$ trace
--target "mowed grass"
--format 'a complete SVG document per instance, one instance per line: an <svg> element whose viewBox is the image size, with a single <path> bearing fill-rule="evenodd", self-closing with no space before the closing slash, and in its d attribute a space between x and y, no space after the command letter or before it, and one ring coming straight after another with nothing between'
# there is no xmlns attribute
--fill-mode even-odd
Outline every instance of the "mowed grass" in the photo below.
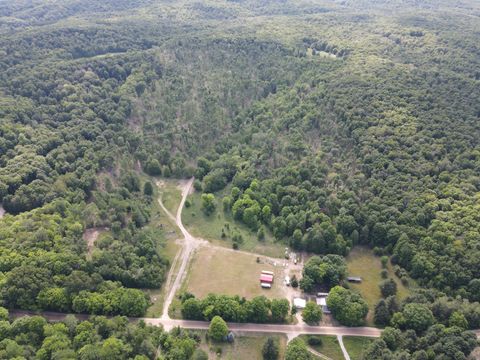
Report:
<svg viewBox="0 0 480 360"><path fill-rule="evenodd" d="M343 360L344 358L339 344L336 336L324 335L303 335L299 336L304 340L307 346L320 353L334 360ZM314 346L308 344L308 337L313 337L318 338L322 341L322 345L312 345Z"/></svg>
<svg viewBox="0 0 480 360"><path fill-rule="evenodd" d="M352 360L362 360L362 355L369 345L371 343L375 340L367 337L359 337L351 336L345 337L344 335L343 342L345 347L351 359Z"/></svg>
<svg viewBox="0 0 480 360"><path fill-rule="evenodd" d="M233 243L231 237L233 233L237 232L241 234L244 241L240 244L239 249L272 257L282 257L284 254L284 244L275 242L270 232L266 228L265 240L259 241L256 233L251 230L244 224L234 220L230 212L224 212L222 204L222 194L215 194L216 204L216 211L209 216L205 215L201 208L201 193L195 192L188 197L190 207L185 207L182 213L182 220L184 225L193 236L199 237L209 241L218 246L222 246L231 248ZM222 228L225 232L226 238L222 239Z"/></svg>
<svg viewBox="0 0 480 360"><path fill-rule="evenodd" d="M283 287L284 269L278 263L276 267L267 262L260 256L262 263L256 263L257 256L226 249L203 247L196 252L192 261L190 267L187 277L183 286L183 290L187 290L196 296L202 298L211 293L231 295L237 295L250 299L256 296L263 295L269 298L284 298ZM261 289L259 279L262 270L273 271L275 274L274 282L271 289Z"/></svg>
<svg viewBox="0 0 480 360"><path fill-rule="evenodd" d="M249 334L247 335L241 335L236 337L234 343L231 344L227 343L208 343L202 342L201 348L208 353L210 359L235 360L263 360L262 352L262 348L268 337L262 334ZM279 355L278 359L284 359L287 342L286 336L282 335L270 335L279 343ZM221 352L217 351L221 348Z"/></svg>
<svg viewBox="0 0 480 360"><path fill-rule="evenodd" d="M367 316L367 325L373 325L373 313L374 307L381 297L381 293L379 287L380 282L383 280L380 273L382 269L380 257L375 256L370 249L363 247L355 247L350 253L347 258L347 265L349 276L358 276L362 278L362 283L358 284L351 283L350 286L353 290L357 290L367 302L370 310ZM393 278L397 284L397 297L400 300L407 296L410 292L408 288L404 286L394 273L390 264L387 268L389 273L389 277Z"/></svg>

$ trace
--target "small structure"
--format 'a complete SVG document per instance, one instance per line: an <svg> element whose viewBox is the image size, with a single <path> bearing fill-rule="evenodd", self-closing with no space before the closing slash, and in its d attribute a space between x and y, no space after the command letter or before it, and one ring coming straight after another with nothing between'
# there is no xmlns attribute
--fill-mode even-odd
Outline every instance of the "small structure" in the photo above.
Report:
<svg viewBox="0 0 480 360"><path fill-rule="evenodd" d="M306 300L301 298L294 298L293 301L293 306L297 309L304 309L306 306Z"/></svg>
<svg viewBox="0 0 480 360"><path fill-rule="evenodd" d="M347 277L347 281L350 282L356 283L360 283L362 282L362 278L360 277L350 276L352 277Z"/></svg>
<svg viewBox="0 0 480 360"><path fill-rule="evenodd" d="M271 287L271 283L266 283L262 282L261 285L262 288L270 289Z"/></svg>
<svg viewBox="0 0 480 360"><path fill-rule="evenodd" d="M270 271L266 271L264 270L260 272L263 274L269 275L273 276L274 274L274 272Z"/></svg>
<svg viewBox="0 0 480 360"><path fill-rule="evenodd" d="M285 276L285 278L284 282L286 286L290 286L291 283L290 278L287 274L287 276Z"/></svg>
<svg viewBox="0 0 480 360"><path fill-rule="evenodd" d="M263 274L261 274L260 277L260 283L271 283L269 284L273 283L273 275Z"/></svg>
<svg viewBox="0 0 480 360"><path fill-rule="evenodd" d="M332 313L331 312L328 308L326 301L328 294L325 296L317 297L316 301L317 305L321 307L323 313L328 314Z"/></svg>

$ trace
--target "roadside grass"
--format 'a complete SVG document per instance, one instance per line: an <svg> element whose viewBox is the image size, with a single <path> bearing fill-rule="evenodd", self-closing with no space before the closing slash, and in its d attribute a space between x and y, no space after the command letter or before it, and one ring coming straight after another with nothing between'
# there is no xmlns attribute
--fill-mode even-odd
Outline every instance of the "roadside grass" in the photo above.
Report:
<svg viewBox="0 0 480 360"><path fill-rule="evenodd" d="M199 237L209 241L216 245L231 248L233 243L231 238L233 233L237 232L242 235L243 241L239 247L242 250L273 257L282 257L284 254L284 244L275 241L271 233L265 228L265 240L259 241L256 233L249 229L246 225L234 220L230 212L223 211L222 203L223 193L219 193L215 194L216 209L214 213L209 216L205 215L201 208L201 193L195 192L188 197L190 207L185 206L182 216L182 220L186 228L190 231L193 236ZM222 228L227 236L222 240Z"/></svg>
<svg viewBox="0 0 480 360"><path fill-rule="evenodd" d="M382 269L380 257L375 256L372 250L365 247L354 247L347 257L347 265L349 276L358 276L362 278L362 282L358 284L349 283L351 289L359 291L363 298L365 299L369 306L369 312L366 319L367 325L373 325L373 311L376 304L381 299L381 293L379 287L379 283L383 280L380 273ZM407 296L410 292L409 288L403 285L394 273L390 263L387 267L389 277L394 279L397 284L397 298L400 300Z"/></svg>
<svg viewBox="0 0 480 360"><path fill-rule="evenodd" d="M299 335L305 342L307 346L320 353L334 360L343 360L344 358L339 344L336 336L326 335ZM320 339L322 343L321 345L308 345L308 337L314 337Z"/></svg>
<svg viewBox="0 0 480 360"><path fill-rule="evenodd" d="M237 336L232 344L228 343L218 343L205 340L205 336L202 336L201 348L208 353L210 359L235 360L263 360L262 351L263 346L268 337L263 334L248 333L248 335L240 334L236 334ZM287 337L284 335L279 335L273 334L269 336L278 341L279 347L279 359L284 359L287 342Z"/></svg>
<svg viewBox="0 0 480 360"><path fill-rule="evenodd" d="M256 296L263 295L269 298L284 298L284 293L282 288L283 280L284 268L279 265L275 266L267 262L260 255L261 263L257 263L257 256L225 249L218 248L202 247L194 254L186 279L182 288L192 293L196 296L202 298L211 293L231 295L237 295L250 299ZM260 286L259 277L262 270L271 271L275 272L275 279L271 289L262 289Z"/></svg>
<svg viewBox="0 0 480 360"><path fill-rule="evenodd" d="M345 337L344 335L343 342L345 347L351 359L352 360L362 360L362 355L370 343L374 341L374 339L366 337L349 336Z"/></svg>

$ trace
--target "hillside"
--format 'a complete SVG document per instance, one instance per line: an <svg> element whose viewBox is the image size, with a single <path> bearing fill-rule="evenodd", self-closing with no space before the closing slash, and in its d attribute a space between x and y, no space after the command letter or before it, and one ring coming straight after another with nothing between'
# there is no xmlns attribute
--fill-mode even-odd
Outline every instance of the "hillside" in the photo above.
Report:
<svg viewBox="0 0 480 360"><path fill-rule="evenodd" d="M199 209L202 194L214 194L219 241L244 251L245 233L250 241L265 241L283 251L286 246L307 256L333 254L346 257L355 246L369 247L377 256L387 256L398 277L418 285L415 291L389 310L393 325L405 334L412 330L404 310L409 304L425 306L434 318L424 331L434 332L444 325L459 339L472 343L466 329L480 329L480 46L480 4L473 0L443 1L391 0L268 0L136 1L18 0L0 2L0 305L12 309L142 317L153 300L146 294L165 285L173 256L168 255L174 231L158 205L156 179L184 179L194 177ZM417 332L418 338L394 345L373 343L397 357L403 349L411 355L434 350L420 344L425 333ZM222 228L219 219L235 223L236 229ZM465 319L466 325L454 327L455 317ZM128 355L155 356L137 349ZM102 234L94 240L86 239L91 232ZM147 329L148 337L160 337L154 330Z"/></svg>

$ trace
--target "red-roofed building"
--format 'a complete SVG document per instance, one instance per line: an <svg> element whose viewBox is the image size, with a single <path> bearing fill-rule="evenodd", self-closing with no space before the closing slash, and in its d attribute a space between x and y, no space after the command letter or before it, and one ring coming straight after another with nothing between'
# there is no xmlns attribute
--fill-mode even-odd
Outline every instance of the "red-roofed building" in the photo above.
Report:
<svg viewBox="0 0 480 360"><path fill-rule="evenodd" d="M260 278L260 282L263 283L273 283L273 276L271 275L265 274L261 274Z"/></svg>

